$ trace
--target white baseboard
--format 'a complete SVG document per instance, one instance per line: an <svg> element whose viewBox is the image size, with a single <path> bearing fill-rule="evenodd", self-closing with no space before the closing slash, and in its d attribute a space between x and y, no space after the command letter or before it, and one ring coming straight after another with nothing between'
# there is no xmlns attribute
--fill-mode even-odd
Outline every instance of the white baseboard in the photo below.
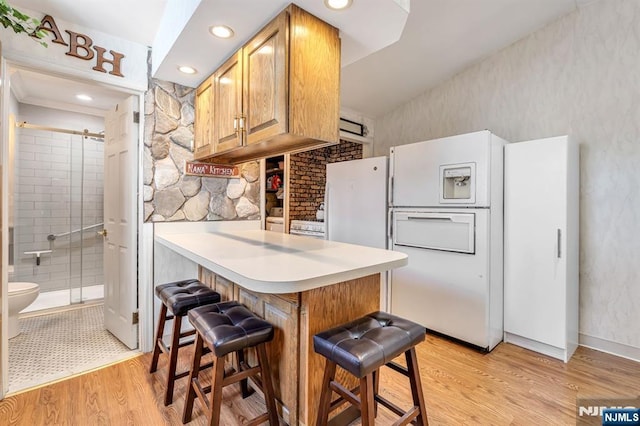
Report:
<svg viewBox="0 0 640 426"><path fill-rule="evenodd" d="M640 362L640 348L627 345L592 336L587 335L580 333L579 336L579 344L586 347L635 361Z"/></svg>
<svg viewBox="0 0 640 426"><path fill-rule="evenodd" d="M504 332L504 342L509 343L534 351L560 360L566 363L571 357L575 350L575 346L568 348L560 348L553 346L527 338L507 332Z"/></svg>

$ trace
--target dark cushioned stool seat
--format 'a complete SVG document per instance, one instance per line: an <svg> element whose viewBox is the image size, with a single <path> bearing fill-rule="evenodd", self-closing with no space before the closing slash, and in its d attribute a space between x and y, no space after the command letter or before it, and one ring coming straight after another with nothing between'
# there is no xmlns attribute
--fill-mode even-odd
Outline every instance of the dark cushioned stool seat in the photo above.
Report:
<svg viewBox="0 0 640 426"><path fill-rule="evenodd" d="M183 316L192 308L212 303L216 303L220 301L220 295L197 279L191 279L187 280L179 281L158 285L155 289L156 295L168 308L174 315Z"/></svg>
<svg viewBox="0 0 640 426"><path fill-rule="evenodd" d="M149 373L154 373L157 369L160 353L169 354L169 361L164 403L169 406L173 401L173 395L174 383L177 379L188 376L188 371L176 373L178 354L179 348L192 344L194 342L187 340L179 341L183 338L195 334L195 330L181 331L182 319L190 309L207 304L220 302L220 294L208 287L197 279L188 279L159 285L155 289L156 295L162 302L155 339L155 344ZM166 322L173 319L172 337L168 347L163 340L164 329Z"/></svg>
<svg viewBox="0 0 640 426"><path fill-rule="evenodd" d="M266 351L266 343L274 338L274 330L272 324L260 318L239 302L231 301L194 308L188 312L189 320L196 330L196 341L187 395L183 413L183 424L191 421L194 402L197 396L207 409L208 425L219 425L224 386L240 382L243 398L249 395L247 388L247 379L251 379L263 391L267 412L245 424L256 425L269 420L270 426L278 426L279 422L271 377ZM199 377L201 357L205 350L210 350L214 355L211 387L202 387ZM255 347L257 362L257 366L250 366L245 361L244 350ZM232 372L225 371L225 356L234 352L237 366ZM211 394L210 399L205 398L207 393ZM257 380L258 374L261 380Z"/></svg>
<svg viewBox="0 0 640 426"><path fill-rule="evenodd" d="M314 348L316 352L333 361L358 378L362 377L390 361L425 339L425 327L399 317L383 312L374 312L353 321L320 333L314 336Z"/></svg>
<svg viewBox="0 0 640 426"><path fill-rule="evenodd" d="M188 316L189 320L196 330L203 338L205 342L212 350L216 357L222 357L229 353L272 340L274 333L273 327L269 322L262 320L237 301L230 301L212 305L200 306L189 311Z"/></svg>
<svg viewBox="0 0 640 426"><path fill-rule="evenodd" d="M413 422L420 425L428 424L416 355L415 346L425 340L426 331L423 326L397 316L378 311L314 335L314 351L326 358L326 365L324 374L316 426L328 425L329 414L346 400L360 409L362 426L370 426L375 425L376 407L379 403L401 417L394 425L403 425ZM413 401L413 407L406 411L378 394L379 370L381 366L387 366L409 378ZM352 390L347 389L340 383L335 380L336 366L340 366L359 379L359 386ZM404 353L407 367L397 364L391 360ZM336 392L341 398L332 402L332 392Z"/></svg>

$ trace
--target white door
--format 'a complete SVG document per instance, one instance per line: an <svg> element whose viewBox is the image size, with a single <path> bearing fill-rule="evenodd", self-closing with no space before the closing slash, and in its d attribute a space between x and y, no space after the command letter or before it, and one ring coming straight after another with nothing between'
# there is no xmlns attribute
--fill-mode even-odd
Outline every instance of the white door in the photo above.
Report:
<svg viewBox="0 0 640 426"><path fill-rule="evenodd" d="M136 242L137 210L137 180L137 147L138 133L137 126L134 122L134 113L137 100L136 96L131 96L106 114L105 118L104 175L104 289L105 325L108 330L131 349L138 347L138 326L133 317L137 309L137 246Z"/></svg>

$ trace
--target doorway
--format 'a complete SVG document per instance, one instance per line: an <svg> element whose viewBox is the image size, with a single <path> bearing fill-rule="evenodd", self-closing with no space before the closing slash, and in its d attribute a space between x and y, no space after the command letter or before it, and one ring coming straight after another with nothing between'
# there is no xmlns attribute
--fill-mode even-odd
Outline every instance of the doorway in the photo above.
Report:
<svg viewBox="0 0 640 426"><path fill-rule="evenodd" d="M6 162L8 181L8 258L8 288L14 282L26 282L38 284L40 291L36 300L18 315L20 335L2 342L9 347L8 392L13 392L95 368L140 353L123 344L105 329L104 299L103 236L98 234L103 230L104 146L105 113L132 95L115 89L52 75L12 65L8 69L10 94L8 98L9 154ZM77 94L87 95L98 102L75 100Z"/></svg>

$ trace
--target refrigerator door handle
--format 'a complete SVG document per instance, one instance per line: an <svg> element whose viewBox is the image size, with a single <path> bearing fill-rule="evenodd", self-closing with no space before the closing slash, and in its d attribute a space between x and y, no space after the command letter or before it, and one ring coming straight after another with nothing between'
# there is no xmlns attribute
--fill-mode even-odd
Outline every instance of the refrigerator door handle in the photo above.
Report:
<svg viewBox="0 0 640 426"><path fill-rule="evenodd" d="M330 209L329 198L330 186L328 182L327 182L325 186L324 206L325 210L324 220L325 232L325 237L326 241L331 239L329 234L330 232L329 222L330 218Z"/></svg>
<svg viewBox="0 0 640 426"><path fill-rule="evenodd" d="M561 230L559 227L557 230L557 258L561 258Z"/></svg>
<svg viewBox="0 0 640 426"><path fill-rule="evenodd" d="M409 216L408 215L407 220L416 220L423 221L421 220L431 221L435 221L452 222L454 218L448 217L434 217L414 216Z"/></svg>

